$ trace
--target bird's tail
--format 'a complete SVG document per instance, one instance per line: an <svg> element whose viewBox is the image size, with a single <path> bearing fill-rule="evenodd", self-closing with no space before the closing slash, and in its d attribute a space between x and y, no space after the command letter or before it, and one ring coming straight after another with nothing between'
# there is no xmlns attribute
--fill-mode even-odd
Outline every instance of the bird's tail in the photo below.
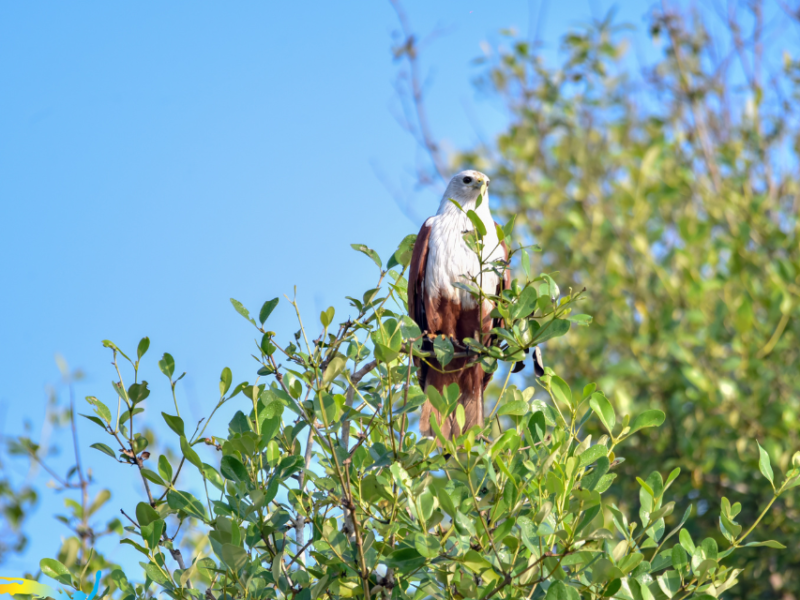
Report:
<svg viewBox="0 0 800 600"><path fill-rule="evenodd" d="M448 385L455 383L459 384L460 394L458 402L464 408L465 420L463 430L458 424L455 410L444 419L428 400L423 405L420 418L420 431L422 436L434 436L430 422L431 416L435 418L445 438L453 439L476 425L483 426L484 420L483 384L484 372L480 365L475 365L465 368L466 359L456 359L447 365L446 372L442 373L434 369L428 370L425 388L433 387L441 393Z"/></svg>

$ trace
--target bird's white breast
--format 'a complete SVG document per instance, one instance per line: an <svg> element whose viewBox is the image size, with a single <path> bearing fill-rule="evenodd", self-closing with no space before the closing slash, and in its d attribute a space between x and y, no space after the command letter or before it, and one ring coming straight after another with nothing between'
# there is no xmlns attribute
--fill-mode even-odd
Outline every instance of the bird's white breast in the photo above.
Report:
<svg viewBox="0 0 800 600"><path fill-rule="evenodd" d="M480 273L480 262L475 252L467 246L463 238L465 232L475 228L464 212L454 210L449 210L429 218L425 225L431 226L425 282L426 292L432 298L439 297L460 303L462 308L469 309L478 305L475 300L467 291L454 287L453 283L469 281ZM484 237L484 259L486 263L505 258L503 249L499 243L494 223L488 210L480 210L478 213L485 225L488 234ZM493 271L483 272L479 281L485 294L496 294L499 278Z"/></svg>

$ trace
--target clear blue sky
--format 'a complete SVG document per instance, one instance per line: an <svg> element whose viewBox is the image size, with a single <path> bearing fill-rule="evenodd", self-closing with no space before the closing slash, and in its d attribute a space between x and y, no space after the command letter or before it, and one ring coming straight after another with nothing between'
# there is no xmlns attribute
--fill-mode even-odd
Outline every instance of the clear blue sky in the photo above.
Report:
<svg viewBox="0 0 800 600"><path fill-rule="evenodd" d="M233 296L255 311L268 298L290 294L294 284L310 323L330 304L346 316L346 296L368 288L377 272L369 260L349 249L350 242L366 243L385 257L439 205L436 192L414 190L415 144L395 122L394 73L390 47L397 21L388 1L338 3L258 2L215 3L173 0L161 3L85 2L53 3L5 2L0 5L0 356L0 431L8 436L30 421L35 438L42 426L47 384L59 381L54 352L88 374L77 387L80 412L88 412L83 397L92 394L113 405L111 355L100 344L106 337L131 352L142 335L153 341L142 373L154 390L146 404L157 432L163 431L157 414L172 405L169 389L155 362L168 350L186 377L179 385L179 398L188 421L206 416L218 396L219 372L229 365L236 381L254 378L254 363L249 356L253 330L229 305ZM480 42L499 42L499 29L511 26L526 34L542 13L541 36L551 50L568 27L607 11L611 2L549 2L541 14L539 1L412 0L405 5L416 31L425 33L441 24L445 33L425 51L430 116L436 135L452 148L472 146L481 132L490 137L507 122L496 104L477 95L470 81L480 72L470 61L481 54ZM43 488L48 478L40 472L34 480L44 492L35 519L29 522L30 550L3 566L4 576L31 569L57 549L56 537L69 532L50 516L63 507L63 499ZM140 482L88 444L106 440L94 425L79 423L84 460L114 496L102 516L108 519L140 493ZM641 28L646 2L618 1L620 18ZM392 185L408 194L414 218L401 211L375 172L377 167ZM272 318L281 337L294 331L288 304L283 301ZM107 542L102 547L116 560L135 565L133 550ZM237 406L233 401L210 427L222 432ZM6 460L4 467L19 482L26 478L24 464ZM63 470L71 461L68 453L53 462Z"/></svg>

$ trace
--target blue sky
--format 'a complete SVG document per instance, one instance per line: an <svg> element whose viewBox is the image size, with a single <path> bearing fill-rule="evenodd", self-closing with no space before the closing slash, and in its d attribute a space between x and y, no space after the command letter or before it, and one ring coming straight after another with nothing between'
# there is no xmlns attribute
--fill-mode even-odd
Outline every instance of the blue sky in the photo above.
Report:
<svg viewBox="0 0 800 600"><path fill-rule="evenodd" d="M236 382L254 377L254 362L249 358L252 329L230 306L230 296L256 311L266 299L291 293L294 284L308 323L331 304L342 318L348 313L345 297L369 288L377 273L369 259L350 250L349 243L366 243L385 257L439 205L435 191L414 189L415 144L392 117L399 107L392 89L396 68L389 49L398 23L388 1L341 3L193 2L174 0L146 5L116 2L4 3L0 7L0 315L0 433L15 434L29 421L35 438L42 426L47 384L58 382L55 352L88 375L77 387L79 412L86 412L86 394L113 404L111 355L100 343L107 338L132 353L142 335L152 338L142 377L151 382L150 423L163 432L158 413L172 405L169 387L155 364L165 350L175 356L177 372L188 372L177 391L188 421L207 415L217 398L219 371L230 366ZM481 54L481 42L498 43L500 29L513 26L526 35L541 14L540 35L551 51L567 28L607 11L611 2L549 2L541 12L540 2L411 1L404 5L416 30L424 33L441 26L444 32L425 52L429 116L436 135L450 148L468 147L502 129L507 118L495 101L481 97L470 82L481 70L470 62ZM31 543L25 555L9 558L4 575L31 569L58 549L55 536L69 533L50 516L63 507L63 498L43 488L48 478L40 472L33 481L44 491L35 519L28 522ZM115 495L102 514L108 519L140 492L140 482L88 444L104 440L98 428L85 421L79 424L84 461ZM646 2L618 1L619 18L641 28ZM289 305L283 300L270 321L283 338L295 330ZM132 549L105 542L103 548L114 559L133 565ZM409 199L411 210L401 210L376 171ZM23 463L6 461L4 467L19 483L28 475ZM233 401L210 427L222 432L237 406ZM52 462L63 471L71 462L67 453Z"/></svg>

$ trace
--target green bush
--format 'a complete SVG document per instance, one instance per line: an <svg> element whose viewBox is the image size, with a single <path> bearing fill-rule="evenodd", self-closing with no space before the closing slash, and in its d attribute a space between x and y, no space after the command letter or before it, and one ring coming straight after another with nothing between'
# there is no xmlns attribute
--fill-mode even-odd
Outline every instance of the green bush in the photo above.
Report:
<svg viewBox="0 0 800 600"><path fill-rule="evenodd" d="M596 380L618 409L631 413L657 408L668 415L663 427L649 435L636 437L610 493L629 508L636 508L634 475L679 466L690 474L672 488L683 507L692 499L702 508L714 509L722 495L742 504L741 521L752 522L772 496L772 485L757 476L758 439L775 464L789 470L800 418L800 217L798 98L800 79L794 41L781 33L781 25L798 20L783 4L756 1L720 17L713 8L703 15L659 6L650 13L649 33L658 58L642 65L644 52L633 53L624 32L610 18L565 35L558 60L546 62L528 40L513 38L487 62L481 87L508 107L511 122L491 146L478 148L461 159L488 173L503 217L516 216L517 234L546 248L533 264L537 270L562 272L574 285L587 287L595 322L588 330L573 333L548 346L549 364L581 385ZM779 501L765 520L765 530L789 549L775 555L744 551L731 563L746 570L730 598L782 598L786 594L800 597L800 524L796 495L788 494ZM724 541L714 519L701 519L689 526L693 535ZM596 434L602 430L590 424L588 431Z"/></svg>
<svg viewBox="0 0 800 600"><path fill-rule="evenodd" d="M256 328L254 380L236 384L228 367L220 375L219 400L208 418L192 424L180 416L174 358L166 353L157 364L168 380L174 402L154 399L141 375L150 340L143 338L134 355L107 341L117 377L114 402L88 397L102 441L91 445L118 462L121 476L139 470L143 494L120 505L128 520L121 541L140 554L143 573L107 572L104 595L129 599L158 595L176 598L461 598L711 598L735 584L739 570L728 566L730 555L747 546L783 547L775 542L751 542L749 537L775 499L800 482L799 468L774 476L768 454L761 450L760 471L776 490L758 518L742 520L742 505L718 497L723 544L710 537L693 539L684 527L692 509L673 515L672 485L686 478L679 468L657 468L634 479L638 491L623 501L640 509L628 514L604 497L619 474L627 441L665 421L663 411L639 408L623 414L595 383L573 389L548 367L535 385L521 390L510 383L510 366L535 345L592 320L576 311L578 302L590 306L583 291L562 293L551 275L530 273L527 250L517 249L523 272L495 302L505 322L489 346L468 338L464 349L445 341L423 350L421 331L407 315L405 274L414 237L409 235L386 264L369 247L353 245L376 263L379 273L376 287L350 299L354 316L336 324L333 307L321 312L318 326L304 321L294 300L299 330L289 341L279 342L267 326L278 299L266 301L255 318L236 300L233 307ZM473 428L454 440L444 439L433 420L437 439L419 438L411 424L426 396L415 382L412 354L424 361L434 353L443 366L454 356L470 356L498 374L485 429ZM75 560L68 566L45 558L41 571L86 587L87 561ZM172 433L171 443L181 454L149 456L148 444L168 445L141 427L160 415ZM459 415L458 390L453 387L426 395L442 413ZM228 402L240 407L225 430L212 417ZM204 445L215 458L206 463L197 450ZM189 492L188 473L201 493ZM488 264L484 269L506 269L506 264ZM122 381L126 368L134 382Z"/></svg>

